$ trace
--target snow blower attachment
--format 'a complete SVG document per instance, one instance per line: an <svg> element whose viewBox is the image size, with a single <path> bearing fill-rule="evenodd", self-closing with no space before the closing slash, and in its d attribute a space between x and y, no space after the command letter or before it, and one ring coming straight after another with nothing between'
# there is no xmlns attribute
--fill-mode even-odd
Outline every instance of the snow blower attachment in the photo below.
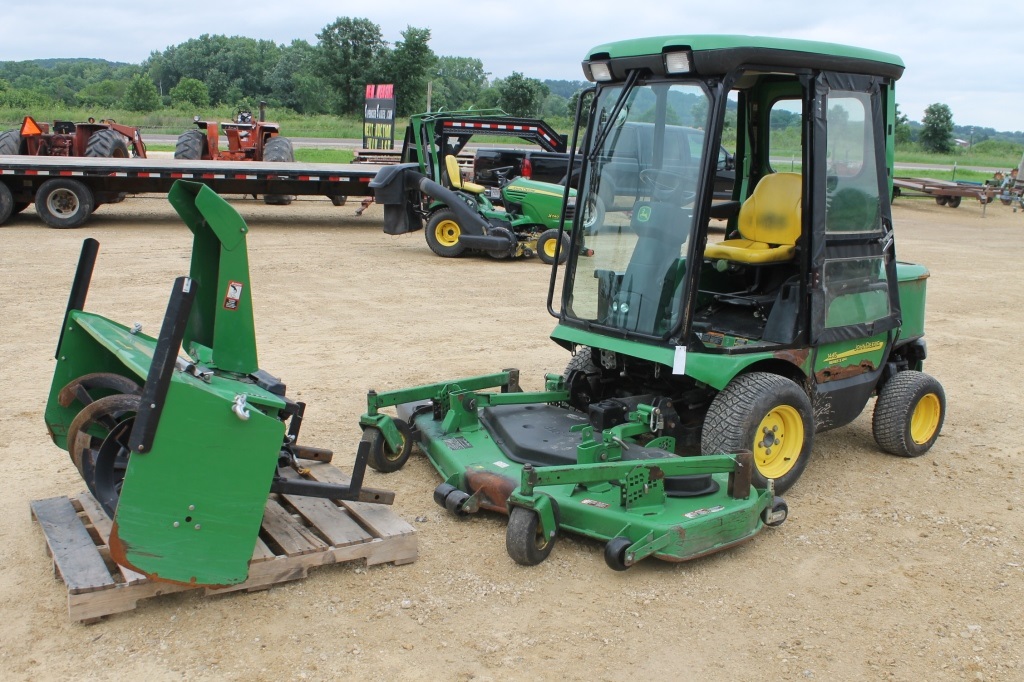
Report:
<svg viewBox="0 0 1024 682"><path fill-rule="evenodd" d="M140 324L131 328L83 310L99 244L93 239L85 240L58 343L57 362L44 420L55 444L67 450L88 487L114 521L109 540L111 556L118 563L158 581L222 587L245 582L270 492L391 504L394 493L361 487L370 445L360 445L349 486L301 479L297 459L331 461L331 451L297 444L305 404L286 398L284 383L258 367L244 220L223 199L202 184L178 181L168 199L194 235L190 276L176 279L158 338L143 335Z"/></svg>

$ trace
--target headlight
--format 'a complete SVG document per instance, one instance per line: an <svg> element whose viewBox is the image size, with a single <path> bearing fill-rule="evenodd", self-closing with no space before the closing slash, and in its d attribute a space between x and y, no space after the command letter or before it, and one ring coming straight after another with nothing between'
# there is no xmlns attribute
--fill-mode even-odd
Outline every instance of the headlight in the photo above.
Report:
<svg viewBox="0 0 1024 682"><path fill-rule="evenodd" d="M612 74L610 68L610 64L607 62L594 62L590 64L590 73L596 81L603 82L607 82L612 80Z"/></svg>
<svg viewBox="0 0 1024 682"><path fill-rule="evenodd" d="M678 51L676 52L669 52L664 55L665 68L667 74L682 74L691 72L691 56L689 51Z"/></svg>

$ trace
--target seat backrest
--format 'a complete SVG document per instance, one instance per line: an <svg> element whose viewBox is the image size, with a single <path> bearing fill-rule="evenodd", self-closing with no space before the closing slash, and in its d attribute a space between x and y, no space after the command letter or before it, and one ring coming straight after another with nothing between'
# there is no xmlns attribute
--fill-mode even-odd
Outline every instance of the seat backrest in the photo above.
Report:
<svg viewBox="0 0 1024 682"><path fill-rule="evenodd" d="M777 245L795 245L801 234L801 225L802 179L799 173L778 173L769 174L761 179L748 199L742 204L738 218L738 229L743 238L751 241Z"/></svg>
<svg viewBox="0 0 1024 682"><path fill-rule="evenodd" d="M452 188L457 189L463 189L463 183L460 166L459 166L457 156L450 154L445 157L446 168L449 178L449 182Z"/></svg>

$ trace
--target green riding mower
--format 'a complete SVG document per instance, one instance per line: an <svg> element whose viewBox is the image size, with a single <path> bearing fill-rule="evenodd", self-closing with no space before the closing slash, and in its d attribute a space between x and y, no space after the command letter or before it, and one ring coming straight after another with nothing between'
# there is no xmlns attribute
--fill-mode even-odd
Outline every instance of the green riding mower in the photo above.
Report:
<svg viewBox="0 0 1024 682"><path fill-rule="evenodd" d="M129 327L83 310L99 246L94 239L85 240L60 334L53 381L44 417L53 442L67 451L89 489L113 521L108 543L113 560L155 580L194 585L223 586L245 582L270 492L391 504L393 493L362 487L369 448L360 447L349 486L327 484L298 477L299 459L330 461L331 451L297 444L305 404L287 398L284 383L258 366L246 241L247 227L235 210L205 185L177 181L168 198L194 236L190 274L175 281L161 329L155 338L142 333L140 325Z"/></svg>
<svg viewBox="0 0 1024 682"><path fill-rule="evenodd" d="M487 187L463 179L457 156L474 134L491 133L518 134L529 140L551 144L553 132L539 129L536 121L531 125L497 111L446 112L411 116L406 136L402 164L382 169L371 183L377 202L385 205L385 233L397 235L423 229L428 246L436 254L443 257L458 257L469 251L482 251L498 259L526 257L536 254L547 264L555 263L556 255L563 263L568 252L568 233L561 231L563 203L575 204L575 191L564 186L520 177L509 178L512 167L491 170L500 178L499 187Z"/></svg>
<svg viewBox="0 0 1024 682"><path fill-rule="evenodd" d="M542 560L560 529L605 540L607 563L618 569L647 556L680 561L728 547L786 518L786 506L777 496L793 486L809 464L815 433L849 424L875 396L873 432L880 449L903 458L921 456L936 443L945 417L945 396L940 383L923 372L926 267L897 261L890 205L896 82L905 68L895 55L826 43L753 37L693 35L640 39L597 46L583 60L584 73L595 85L580 100L573 149L581 150L579 201L602 200L601 225L582 244L581 215L575 215L559 304L555 305L558 264L552 268L547 309L558 321L551 338L573 354L563 373L546 376L544 392L519 393L518 375L510 371L369 396L362 422L372 468L384 471L400 468L415 442L442 476L434 499L456 514L488 509L510 514L507 549L520 564ZM714 182L722 144L735 147L737 176L730 198L715 197ZM801 173L785 172L772 164L798 139ZM705 130L702 147L681 146L683 128ZM726 221L725 239L708 228Z"/></svg>

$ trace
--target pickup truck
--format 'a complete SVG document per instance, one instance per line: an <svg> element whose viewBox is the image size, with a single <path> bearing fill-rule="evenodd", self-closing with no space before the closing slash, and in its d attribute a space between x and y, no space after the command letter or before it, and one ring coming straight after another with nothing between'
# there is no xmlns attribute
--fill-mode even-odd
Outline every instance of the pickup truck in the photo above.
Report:
<svg viewBox="0 0 1024 682"><path fill-rule="evenodd" d="M501 148L478 148L475 153L473 168L473 182L489 187L499 187L506 178L523 177L559 184L566 183L569 154L529 149ZM620 140L616 146L616 156L602 159L606 166L607 195L604 202L610 206L624 195L636 197L639 172L651 164L653 124L627 123L618 132ZM704 142L704 131L682 126L668 126L669 132L675 143L667 147L678 152L665 160L666 168L685 173L701 155ZM717 198L730 198L735 178L734 156L723 147L719 150L719 161L714 190ZM582 156L576 155L571 185L578 189L577 182Z"/></svg>

